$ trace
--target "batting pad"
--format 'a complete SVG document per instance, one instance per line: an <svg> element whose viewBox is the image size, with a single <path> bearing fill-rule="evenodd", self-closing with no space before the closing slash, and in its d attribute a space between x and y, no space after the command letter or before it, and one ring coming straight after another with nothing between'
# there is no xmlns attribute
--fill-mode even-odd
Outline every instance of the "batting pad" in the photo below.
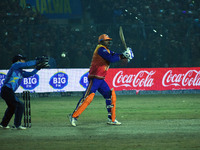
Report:
<svg viewBox="0 0 200 150"><path fill-rule="evenodd" d="M112 122L114 122L116 117L115 111L116 109L116 94L114 88L112 88L111 91L112 96L111 99L112 103L110 104L113 106L111 110L111 114Z"/></svg>
<svg viewBox="0 0 200 150"><path fill-rule="evenodd" d="M91 94L87 96L85 100L83 102L73 114L72 117L74 118L78 118L81 114L87 107L92 101L94 97L95 93L91 93Z"/></svg>

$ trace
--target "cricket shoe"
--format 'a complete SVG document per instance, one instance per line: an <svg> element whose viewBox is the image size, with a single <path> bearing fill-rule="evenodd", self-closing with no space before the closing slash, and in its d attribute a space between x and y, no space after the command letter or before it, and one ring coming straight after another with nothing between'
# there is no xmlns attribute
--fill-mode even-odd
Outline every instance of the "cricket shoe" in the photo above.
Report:
<svg viewBox="0 0 200 150"><path fill-rule="evenodd" d="M114 123L109 117L108 120L107 124L112 125L121 125L121 121L120 123L119 121L115 119Z"/></svg>
<svg viewBox="0 0 200 150"><path fill-rule="evenodd" d="M13 126L13 129L22 130L26 130L27 128L22 126L16 127L17 126Z"/></svg>
<svg viewBox="0 0 200 150"><path fill-rule="evenodd" d="M73 127L77 127L76 126L77 119L72 117L72 114L70 114L68 115L69 119L70 122Z"/></svg>
<svg viewBox="0 0 200 150"><path fill-rule="evenodd" d="M10 126L7 126L5 127L0 124L0 128L6 129L10 129Z"/></svg>

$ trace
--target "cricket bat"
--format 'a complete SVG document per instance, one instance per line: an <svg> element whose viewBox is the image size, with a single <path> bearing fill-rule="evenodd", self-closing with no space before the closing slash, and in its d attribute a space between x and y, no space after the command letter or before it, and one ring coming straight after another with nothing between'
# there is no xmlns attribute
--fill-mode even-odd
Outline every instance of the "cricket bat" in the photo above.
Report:
<svg viewBox="0 0 200 150"><path fill-rule="evenodd" d="M122 26L120 26L119 31L119 35L122 42L125 48L126 49L127 49L127 45L126 44L124 35L123 31Z"/></svg>

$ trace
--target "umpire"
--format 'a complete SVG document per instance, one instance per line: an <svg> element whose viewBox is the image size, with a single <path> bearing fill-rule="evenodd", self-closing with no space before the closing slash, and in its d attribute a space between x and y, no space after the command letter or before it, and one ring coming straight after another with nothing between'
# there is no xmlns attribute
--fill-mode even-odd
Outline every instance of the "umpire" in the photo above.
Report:
<svg viewBox="0 0 200 150"><path fill-rule="evenodd" d="M10 128L8 125L13 115L14 114L15 114L14 123L14 128L17 129L22 130L26 129L25 127L21 126L22 114L23 116L24 108L24 103L19 100L17 96L16 98L15 92L18 88L20 85L20 84L24 77L25 78L32 76L38 72L41 68L45 68L49 66L48 63L48 58L46 57L35 58L37 59L35 60L25 62L26 57L20 54L17 55L12 58L12 63L13 63L7 74L3 85L1 89L1 96L5 101L8 107L7 108L0 124L0 128L8 129ZM31 72L27 72L22 69L24 69L31 66L35 66L36 68Z"/></svg>

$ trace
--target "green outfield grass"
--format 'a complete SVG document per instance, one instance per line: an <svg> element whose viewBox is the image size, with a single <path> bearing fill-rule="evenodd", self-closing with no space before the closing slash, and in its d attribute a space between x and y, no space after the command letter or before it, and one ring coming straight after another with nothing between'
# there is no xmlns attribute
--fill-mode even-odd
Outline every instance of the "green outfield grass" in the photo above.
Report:
<svg viewBox="0 0 200 150"><path fill-rule="evenodd" d="M64 97L42 98L32 98L31 104L32 114L32 128L23 131L15 130L0 130L0 150L28 150L32 149L37 150L51 149L49 150L59 150L63 149L70 150L76 149L81 150L99 149L104 150L118 149L123 150L196 150L200 149L200 94L188 94L180 95L144 95L122 96L117 96L117 119L122 122L122 126L110 126L106 124L107 116L105 105L105 100L100 96L96 96L92 102L79 118L77 125L77 127L71 127L67 118L67 115L73 111L80 97ZM0 99L0 121L2 118L7 105ZM9 123L13 125L13 120Z"/></svg>

